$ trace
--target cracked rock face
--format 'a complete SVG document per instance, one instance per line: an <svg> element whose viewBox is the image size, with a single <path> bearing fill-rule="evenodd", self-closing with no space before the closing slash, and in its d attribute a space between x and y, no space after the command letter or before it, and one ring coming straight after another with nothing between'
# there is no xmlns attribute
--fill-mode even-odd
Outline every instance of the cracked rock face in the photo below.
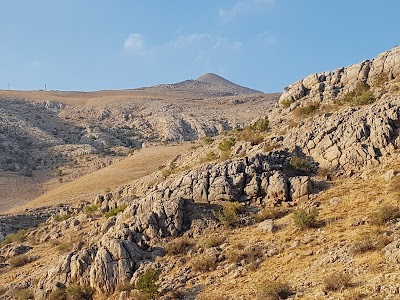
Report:
<svg viewBox="0 0 400 300"><path fill-rule="evenodd" d="M206 226L204 222L204 209L196 208L195 200L201 202L213 202L218 200L235 201L248 201L260 197L271 198L285 200L295 200L304 197L308 198L312 188L311 181L308 176L293 176L286 170L290 154L284 151L280 151L221 163L213 165L207 165L197 170L190 171L179 177L170 179L158 185L142 198L133 198L125 195L119 201L129 205L116 219L112 219L105 225L94 230L90 245L82 249L73 251L60 260L57 266L50 269L45 278L41 280L36 290L37 299L46 299L57 287L58 282L67 285L71 282L92 286L102 294L108 295L113 293L117 285L131 281L136 271L146 260L159 254L159 250L156 246L160 239L167 237L177 237L194 226ZM199 224L199 219L203 221L203 225Z"/></svg>
<svg viewBox="0 0 400 300"><path fill-rule="evenodd" d="M279 105L284 106L283 102L292 103L291 108L292 109L299 105L306 103L315 102L319 103L324 102L324 103L331 102L335 99L340 97L354 88L359 81L365 82L371 85L375 84L380 74L384 74L389 78L395 78L400 76L400 47L395 48L379 55L376 58L352 65L346 68L340 68L330 72L314 73L305 78L290 85L285 90L279 100Z"/></svg>

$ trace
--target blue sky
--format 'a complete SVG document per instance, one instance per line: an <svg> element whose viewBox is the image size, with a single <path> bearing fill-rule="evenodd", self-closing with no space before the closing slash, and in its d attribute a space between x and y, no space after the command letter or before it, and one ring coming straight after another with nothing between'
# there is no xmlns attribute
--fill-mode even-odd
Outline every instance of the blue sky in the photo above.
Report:
<svg viewBox="0 0 400 300"><path fill-rule="evenodd" d="M44 88L45 83L49 89L85 91L107 89L125 89L164 83L172 83L188 79L194 79L207 72L214 72L236 83L267 92L281 92L285 86L314 72L327 71L371 58L400 44L400 0L341 0L333 1L311 0L250 0L216 1L87 0L2 0L1 4L0 33L0 89L17 89L28 90Z"/></svg>

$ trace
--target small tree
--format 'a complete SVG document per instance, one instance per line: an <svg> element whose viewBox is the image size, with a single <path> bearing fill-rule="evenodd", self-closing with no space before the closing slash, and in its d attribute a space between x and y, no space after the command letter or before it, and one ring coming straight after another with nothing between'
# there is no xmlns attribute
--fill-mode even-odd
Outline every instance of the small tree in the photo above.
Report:
<svg viewBox="0 0 400 300"><path fill-rule="evenodd" d="M137 289L148 299L156 299L157 295L158 295L158 291L157 291L159 286L156 282L158 281L159 276L159 272L156 272L158 271L152 269L148 269L145 273L139 275L136 285L136 289Z"/></svg>

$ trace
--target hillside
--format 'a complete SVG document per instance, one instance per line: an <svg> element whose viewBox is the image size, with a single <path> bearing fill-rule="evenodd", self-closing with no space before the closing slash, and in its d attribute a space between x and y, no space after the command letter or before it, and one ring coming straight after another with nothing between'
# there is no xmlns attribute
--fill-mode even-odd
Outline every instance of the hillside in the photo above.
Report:
<svg viewBox="0 0 400 300"><path fill-rule="evenodd" d="M207 136L213 136L236 127L242 127L261 115L278 98L280 94L252 94L234 95L223 86L201 85L168 90L158 86L133 90L86 92L37 91L0 91L0 156L1 184L12 188L4 192L0 207L6 207L10 204L19 204L34 199L39 195L119 161L139 149L165 143L192 141ZM23 188L15 188L16 182L26 182Z"/></svg>
<svg viewBox="0 0 400 300"><path fill-rule="evenodd" d="M169 160L164 154L146 173L110 191L99 190L97 196L90 195L80 203L53 207L40 210L28 209L24 214L3 216L0 220L0 232L7 234L22 228L17 226L23 216L43 220L46 212L50 217L38 226L27 231L20 231L5 238L0 249L0 294L5 300L20 297L42 299L223 299L399 299L400 215L399 197L400 177L399 150L400 112L400 47L396 47L370 60L328 72L316 73L287 87L274 104L266 103L263 94L250 95L242 104L228 104L227 98L192 99L193 103L204 102L216 107L220 105L219 118L234 112L223 108L234 105L237 117L248 116L248 121L238 128L231 127L203 137L199 143L177 151L181 154ZM129 170L132 165L121 161L105 171ZM170 92L170 85L153 88ZM172 105L164 108L166 113L174 109ZM260 115L249 118L255 109ZM105 181L100 176L95 181Z"/></svg>

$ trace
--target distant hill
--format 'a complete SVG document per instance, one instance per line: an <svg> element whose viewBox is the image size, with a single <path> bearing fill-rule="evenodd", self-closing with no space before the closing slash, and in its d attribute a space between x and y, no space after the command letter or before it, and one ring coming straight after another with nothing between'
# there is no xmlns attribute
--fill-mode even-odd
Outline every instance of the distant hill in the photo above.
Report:
<svg viewBox="0 0 400 300"><path fill-rule="evenodd" d="M193 96L204 97L218 97L233 96L255 94L263 94L263 92L238 85L222 77L212 73L207 73L194 80L187 80L173 84L163 84L154 86L147 88L143 88L146 90L158 90L180 92L189 93Z"/></svg>

